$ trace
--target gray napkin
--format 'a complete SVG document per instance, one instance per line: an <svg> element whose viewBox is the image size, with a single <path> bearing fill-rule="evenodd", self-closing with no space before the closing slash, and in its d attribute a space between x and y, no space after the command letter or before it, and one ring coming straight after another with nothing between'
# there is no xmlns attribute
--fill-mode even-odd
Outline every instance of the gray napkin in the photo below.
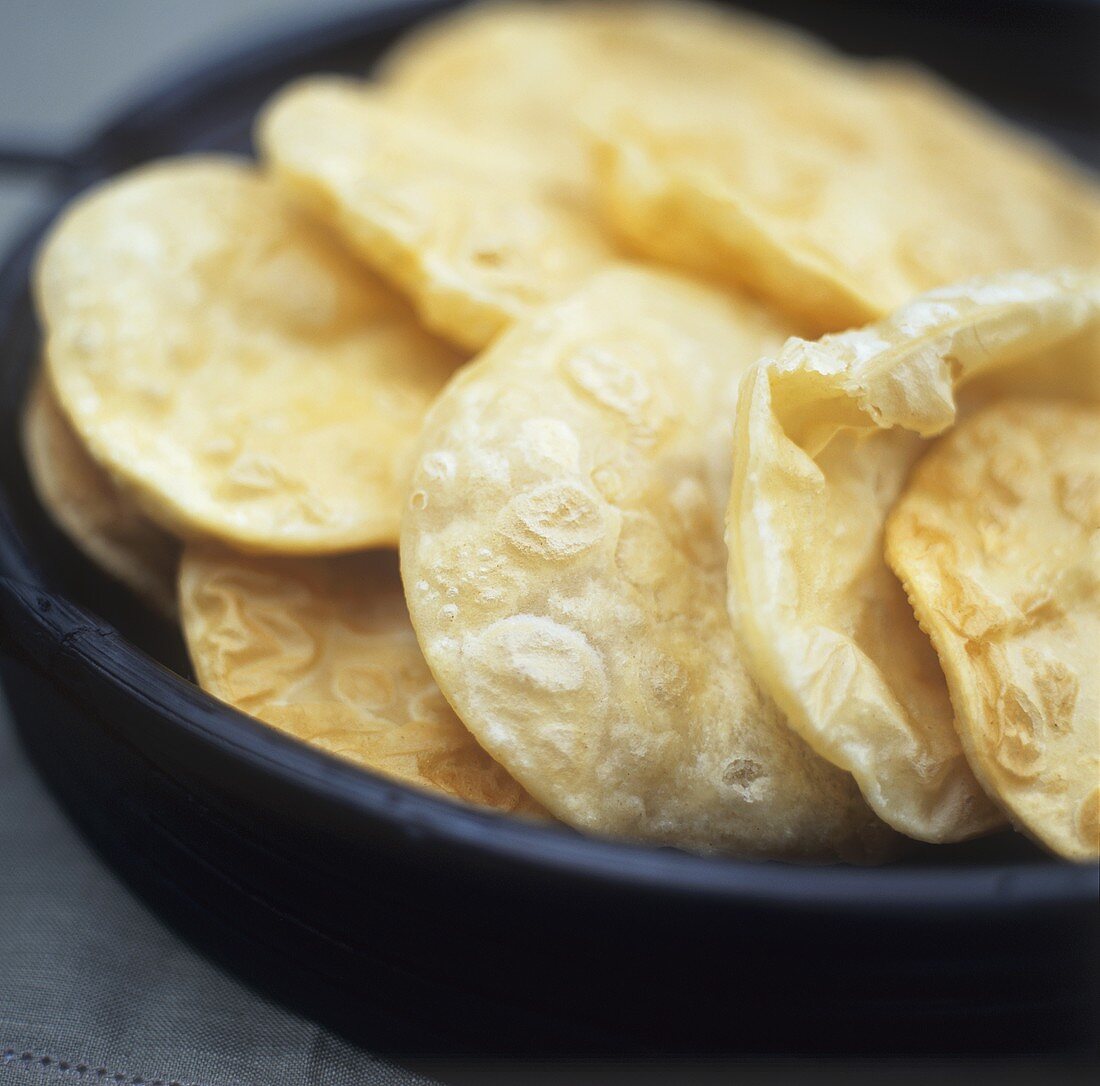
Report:
<svg viewBox="0 0 1100 1086"><path fill-rule="evenodd" d="M34 774L18 744L5 707L0 700L0 1086L306 1086L415 1086L432 1081L362 1050L245 986L180 940L107 870L68 822Z"/></svg>

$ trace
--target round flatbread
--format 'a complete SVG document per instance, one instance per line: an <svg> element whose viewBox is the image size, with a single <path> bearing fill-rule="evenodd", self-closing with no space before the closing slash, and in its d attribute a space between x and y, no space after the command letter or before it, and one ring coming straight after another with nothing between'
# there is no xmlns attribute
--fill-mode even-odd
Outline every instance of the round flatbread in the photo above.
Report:
<svg viewBox="0 0 1100 1086"><path fill-rule="evenodd" d="M623 111L649 116L695 117L700 108L736 109L747 88L765 84L764 98L782 93L788 101L814 84L802 72L820 53L798 35L758 19L729 17L705 5L682 3L573 3L474 5L408 38L384 64L379 81L367 84L329 78L304 80L287 89L263 112L256 140L277 177L313 212L335 226L369 264L408 294L426 324L462 347L476 350L539 304L562 296L617 255L600 220L592 145ZM638 246L630 230L621 231L629 245L666 259L663 235ZM813 118L837 127L835 95Z"/></svg>
<svg viewBox="0 0 1100 1086"><path fill-rule="evenodd" d="M730 70L757 56L773 39L794 40L796 36L747 18L733 24L713 7L694 3L597 0L563 0L554 4L528 2L470 4L403 38L384 59L376 75L378 88L388 102L419 111L465 141L506 149L545 180L590 199L594 185L589 126L612 103L668 99L682 85L729 78Z"/></svg>
<svg viewBox="0 0 1100 1086"><path fill-rule="evenodd" d="M1059 855L1081 862L1100 857L1100 408L1081 404L1035 400L1003 402L986 409L941 439L920 462L886 525L886 552L936 650L945 672L961 740L974 772L1015 823Z"/></svg>
<svg viewBox="0 0 1100 1086"><path fill-rule="evenodd" d="M580 198L547 182L536 167L524 160L520 149L462 139L429 117L394 105L368 85L327 76L302 80L280 93L261 115L256 141L275 177L317 217L331 224L373 269L407 294L426 325L463 348L481 349L505 328L540 304L566 293L611 259L611 248Z"/></svg>
<svg viewBox="0 0 1100 1086"><path fill-rule="evenodd" d="M297 738L373 771L474 804L533 816L543 812L481 748L447 705L424 661L408 618L395 555L386 551L317 558L248 557L219 547L188 545L180 570L180 607L186 641L200 685L215 696Z"/></svg>
<svg viewBox="0 0 1100 1086"><path fill-rule="evenodd" d="M594 278L582 291L514 328L450 384L427 418L402 528L402 567L409 607L426 659L451 704L478 739L554 815L583 830L707 851L803 859L879 857L891 836L865 807L850 776L828 765L791 731L745 670L724 608L725 560L719 523L728 486L729 410L740 372L783 335L771 318L747 303L735 303L676 276L619 267Z"/></svg>
<svg viewBox="0 0 1100 1086"><path fill-rule="evenodd" d="M180 550L179 542L144 515L131 497L87 455L54 398L42 373L37 375L24 408L22 435L27 468L36 494L48 514L83 554L167 618L176 615L176 579Z"/></svg>
<svg viewBox="0 0 1100 1086"><path fill-rule="evenodd" d="M937 843L961 840L995 828L1003 817L976 780L958 738L943 672L883 554L883 525L927 439L953 426L961 403L998 397L1008 386L1019 392L1059 385L1062 395L1100 398L1096 348L1100 322L1100 280L1074 273L1046 276L1018 273L931 291L876 325L812 342L791 339L777 356L755 367L742 386L735 425L733 479L727 524L730 612L757 680L785 712L791 725L823 757L854 774L870 805L890 825L913 837Z"/></svg>
<svg viewBox="0 0 1100 1086"><path fill-rule="evenodd" d="M652 96L617 106L599 125L596 161L606 219L635 251L753 291L796 319L809 334L841 330L877 319L925 290L961 279L1021 268L1045 271L1064 266L1095 267L1100 251L1100 186L1047 146L997 121L926 75L900 66L866 65L780 33L762 37L756 26L735 59L739 22L728 22L731 56L724 72L707 69L708 79L680 79L663 100Z"/></svg>
<svg viewBox="0 0 1100 1086"><path fill-rule="evenodd" d="M405 304L285 201L278 189L243 162L216 156L160 162L105 183L76 201L50 232L36 271L36 298L46 334L46 363L59 403L93 458L131 489L149 516L177 534L215 537L245 549L319 554L395 540L411 442L431 401L460 359L421 328Z"/></svg>

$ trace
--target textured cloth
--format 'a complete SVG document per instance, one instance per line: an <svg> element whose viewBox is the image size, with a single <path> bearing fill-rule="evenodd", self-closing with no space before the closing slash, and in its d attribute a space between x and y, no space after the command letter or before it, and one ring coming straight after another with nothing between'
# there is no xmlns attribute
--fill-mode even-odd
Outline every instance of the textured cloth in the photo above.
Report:
<svg viewBox="0 0 1100 1086"><path fill-rule="evenodd" d="M245 986L184 943L107 870L68 822L34 774L18 744L5 708L0 702L0 1086L331 1086L417 1086L432 1080L362 1050Z"/></svg>

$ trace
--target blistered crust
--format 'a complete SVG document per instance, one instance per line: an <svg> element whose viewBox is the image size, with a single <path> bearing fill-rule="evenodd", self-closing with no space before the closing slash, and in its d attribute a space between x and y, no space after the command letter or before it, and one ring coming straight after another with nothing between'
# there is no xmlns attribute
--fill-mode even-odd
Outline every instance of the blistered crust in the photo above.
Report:
<svg viewBox="0 0 1100 1086"><path fill-rule="evenodd" d="M921 631L882 553L884 521L925 441L953 425L958 409L956 392L973 402L1000 395L1006 382L1019 389L1046 388L1056 379L1065 395L1096 397L1098 390L1095 345L1100 322L1100 291L1096 277L1069 273L1047 276L1018 273L931 291L879 323L812 343L796 339L748 374L741 389L735 426L733 479L727 524L730 613L746 647L754 676L785 711L791 724L822 756L853 773L872 808L892 826L918 839L941 842L968 838L995 827L1002 818L974 777L954 728L947 687L928 639Z"/></svg>
<svg viewBox="0 0 1100 1086"><path fill-rule="evenodd" d="M88 456L57 404L43 374L37 375L24 408L22 435L27 468L36 493L47 512L76 546L91 560L166 617L176 616L176 579L180 550L179 542L144 515L134 499Z"/></svg>
<svg viewBox="0 0 1100 1086"><path fill-rule="evenodd" d="M956 712L956 722L971 766L1013 821L1059 855L1082 862L1100 857L1100 511L1100 409L1065 401L1007 401L986 409L937 442L921 461L886 525L887 559L905 585L917 615L939 653Z"/></svg>
<svg viewBox="0 0 1100 1086"><path fill-rule="evenodd" d="M409 449L428 405L459 360L454 352L422 330L406 305L289 205L277 189L242 161L206 156L150 165L106 183L76 201L51 232L37 267L36 298L46 333L46 361L57 400L95 460L130 487L148 515L178 534L216 537L244 549L320 554L395 540Z"/></svg>
<svg viewBox="0 0 1100 1086"><path fill-rule="evenodd" d="M452 712L425 664L408 618L395 555L383 552L309 559L242 556L218 547L191 545L186 548L180 571L180 606L186 640L200 685L215 696L299 739L372 770L473 804L532 815L543 813L506 772L489 757Z"/></svg>
<svg viewBox="0 0 1100 1086"><path fill-rule="evenodd" d="M407 294L425 324L461 347L480 350L498 333L542 303L561 296L611 259L611 247L571 188L553 184L515 148L460 138L429 116L394 104L371 88L348 79L308 78L285 89L264 111L256 131L260 150L279 181L314 213L330 223L370 266Z"/></svg>
<svg viewBox="0 0 1100 1086"><path fill-rule="evenodd" d="M735 304L675 276L617 268L511 331L450 384L427 418L402 529L402 569L410 611L427 660L448 699L482 744L553 813L579 829L707 851L793 858L868 858L882 854L889 836L864 806L850 777L828 766L788 729L773 703L750 681L723 607L725 572L719 517L728 486L728 409L739 373L782 334L772 322L747 304Z"/></svg>

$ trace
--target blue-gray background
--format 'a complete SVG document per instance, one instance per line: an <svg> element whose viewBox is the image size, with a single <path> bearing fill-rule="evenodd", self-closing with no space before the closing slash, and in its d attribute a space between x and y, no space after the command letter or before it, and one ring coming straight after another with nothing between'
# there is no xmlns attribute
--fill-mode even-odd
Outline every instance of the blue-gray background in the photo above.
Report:
<svg viewBox="0 0 1100 1086"><path fill-rule="evenodd" d="M0 147L16 142L64 149L75 144L134 92L163 78L173 69L202 58L210 50L222 51L230 39L279 29L280 24L370 7L373 0L0 0ZM42 194L42 185L0 169L0 248L4 247Z"/></svg>

